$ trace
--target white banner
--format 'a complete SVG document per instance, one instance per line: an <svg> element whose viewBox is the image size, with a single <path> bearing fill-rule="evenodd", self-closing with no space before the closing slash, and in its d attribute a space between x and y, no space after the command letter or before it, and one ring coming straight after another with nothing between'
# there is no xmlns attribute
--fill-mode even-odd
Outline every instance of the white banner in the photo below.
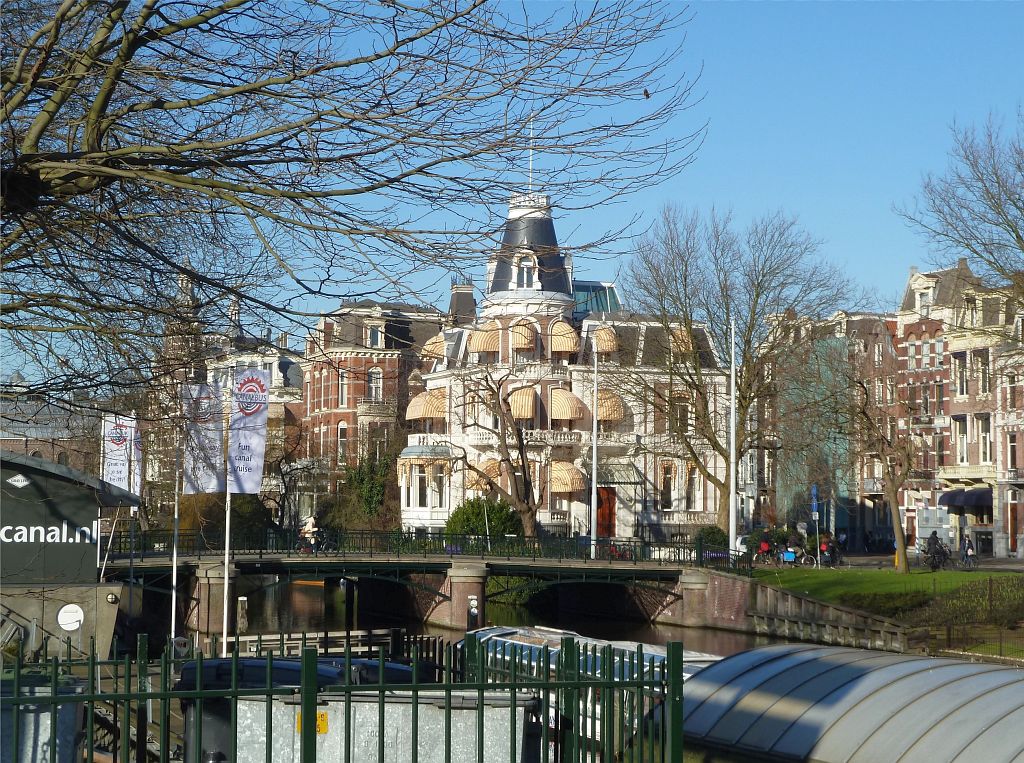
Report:
<svg viewBox="0 0 1024 763"><path fill-rule="evenodd" d="M202 384L197 385L185 385L182 390L182 401L185 418L184 477L183 494L225 492L225 470L223 437L224 427L220 387Z"/></svg>
<svg viewBox="0 0 1024 763"><path fill-rule="evenodd" d="M262 482L269 402L269 371L257 369L236 369L232 391L228 443L228 484L230 492L241 494L259 494Z"/></svg>
<svg viewBox="0 0 1024 763"><path fill-rule="evenodd" d="M133 470L134 443L136 435L136 424L134 416L123 416L115 414L103 414L102 480L126 490L133 490L131 477Z"/></svg>
<svg viewBox="0 0 1024 763"><path fill-rule="evenodd" d="M131 492L141 496L142 492L142 464L143 460L142 443L142 438L140 429L136 425L133 440L132 470L131 477Z"/></svg>

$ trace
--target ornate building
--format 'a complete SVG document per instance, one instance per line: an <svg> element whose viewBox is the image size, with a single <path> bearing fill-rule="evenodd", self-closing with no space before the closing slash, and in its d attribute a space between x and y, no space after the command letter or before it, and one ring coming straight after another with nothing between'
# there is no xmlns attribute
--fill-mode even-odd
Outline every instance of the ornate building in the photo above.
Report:
<svg viewBox="0 0 1024 763"><path fill-rule="evenodd" d="M648 395L653 384L668 385L660 376L669 352L698 352L709 373L719 375L723 392L725 380L704 334L682 338L658 322L622 312L587 312L586 304L616 309L620 307L612 285L585 282L577 295L572 276L572 260L558 247L548 197L534 194L513 197L501 244L489 258L484 295L478 317L440 332L424 346L423 391L411 399L405 418L421 431L411 434L398 462L403 526L410 529L443 527L453 507L476 495L498 494L518 506L529 506L543 530L562 535L595 533L602 538L631 537L649 533L683 535L715 521L718 492L697 472ZM708 449L694 448L716 474L724 475L725 467ZM597 466L592 465L596 431ZM679 400L677 410L683 411L687 402Z"/></svg>

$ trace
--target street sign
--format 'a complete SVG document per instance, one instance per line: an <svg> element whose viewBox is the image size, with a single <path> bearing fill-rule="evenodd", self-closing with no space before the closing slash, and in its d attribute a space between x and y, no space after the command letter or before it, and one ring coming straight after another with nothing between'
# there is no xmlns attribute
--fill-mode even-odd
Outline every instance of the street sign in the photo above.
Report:
<svg viewBox="0 0 1024 763"><path fill-rule="evenodd" d="M819 518L819 512L817 511L812 511L811 516L812 520L817 521Z"/></svg>

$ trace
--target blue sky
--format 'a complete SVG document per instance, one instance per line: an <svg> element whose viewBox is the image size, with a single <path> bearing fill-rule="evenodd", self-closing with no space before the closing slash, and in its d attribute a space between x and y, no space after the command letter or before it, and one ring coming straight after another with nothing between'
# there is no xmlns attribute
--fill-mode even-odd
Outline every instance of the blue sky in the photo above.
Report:
<svg viewBox="0 0 1024 763"><path fill-rule="evenodd" d="M609 209L560 216L556 223L563 245L592 240L598 231L642 213L648 224L667 201L684 206L731 208L741 223L775 209L795 215L810 233L823 241L822 252L891 307L901 293L911 265L929 267L928 245L892 212L894 204L911 203L926 172L943 172L951 145L950 124L983 124L991 111L1011 124L1024 99L1024 2L780 3L700 2L693 4L686 52L679 66L692 73L704 64L698 90L705 98L680 124L688 128L706 119L708 135L693 164L676 177ZM613 279L620 262L579 262L577 277Z"/></svg>

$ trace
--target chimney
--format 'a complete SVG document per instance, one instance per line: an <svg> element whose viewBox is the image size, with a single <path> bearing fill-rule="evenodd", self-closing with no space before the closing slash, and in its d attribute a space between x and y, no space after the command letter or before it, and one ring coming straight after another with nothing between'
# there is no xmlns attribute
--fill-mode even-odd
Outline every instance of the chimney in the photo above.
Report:
<svg viewBox="0 0 1024 763"><path fill-rule="evenodd" d="M289 349L289 345L290 337L287 332L280 332L278 342L278 347L285 349Z"/></svg>

